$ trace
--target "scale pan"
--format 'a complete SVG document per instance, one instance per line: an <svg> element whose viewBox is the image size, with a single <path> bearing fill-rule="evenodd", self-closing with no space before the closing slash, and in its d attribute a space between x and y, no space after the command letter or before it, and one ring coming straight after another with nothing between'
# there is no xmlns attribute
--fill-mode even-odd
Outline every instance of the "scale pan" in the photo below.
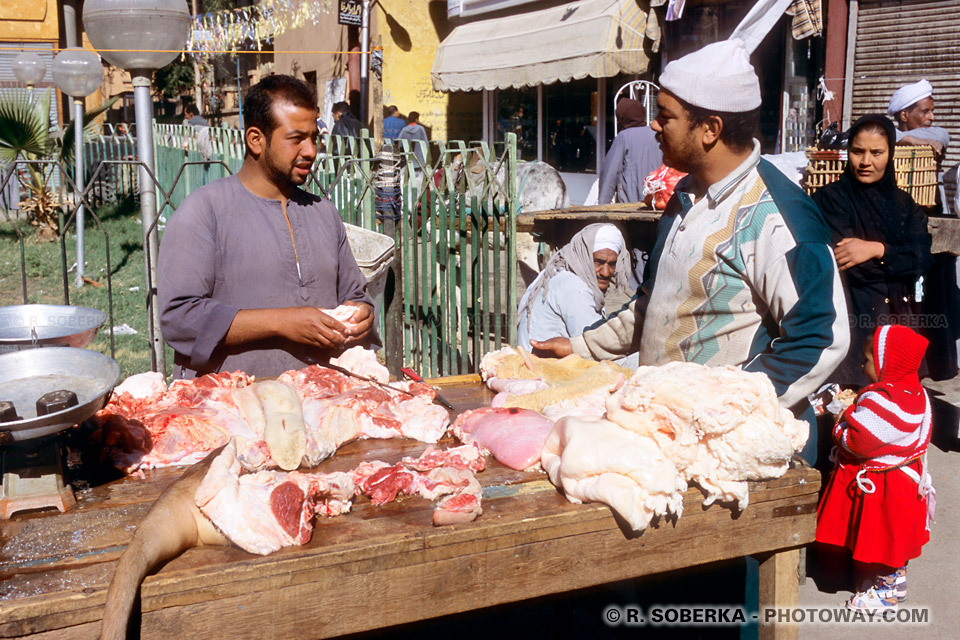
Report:
<svg viewBox="0 0 960 640"><path fill-rule="evenodd" d="M95 351L69 347L53 347L0 354L0 400L13 401L21 420L0 423L0 445L52 435L81 422L92 416L106 404L112 391L120 376L119 366L112 358ZM42 395L61 389L72 391L77 395L78 405L42 416L37 416L36 403Z"/></svg>
<svg viewBox="0 0 960 640"><path fill-rule="evenodd" d="M93 341L99 328L108 319L104 312L90 308L71 305L29 304L0 307L0 354L38 347L58 346L85 347Z"/></svg>

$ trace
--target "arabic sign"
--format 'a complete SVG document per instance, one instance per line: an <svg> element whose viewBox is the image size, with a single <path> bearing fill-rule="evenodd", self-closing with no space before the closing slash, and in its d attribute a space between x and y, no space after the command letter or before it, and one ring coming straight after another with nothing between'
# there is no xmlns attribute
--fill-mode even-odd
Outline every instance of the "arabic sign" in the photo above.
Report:
<svg viewBox="0 0 960 640"><path fill-rule="evenodd" d="M342 25L355 26L362 26L362 4L361 0L339 0L339 6L338 23Z"/></svg>

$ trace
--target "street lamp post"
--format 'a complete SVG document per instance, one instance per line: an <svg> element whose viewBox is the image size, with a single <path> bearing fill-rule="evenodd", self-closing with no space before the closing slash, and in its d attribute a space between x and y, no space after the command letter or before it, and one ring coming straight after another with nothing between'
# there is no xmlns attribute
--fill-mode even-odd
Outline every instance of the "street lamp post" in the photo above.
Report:
<svg viewBox="0 0 960 640"><path fill-rule="evenodd" d="M12 71L17 80L25 84L29 91L33 89L35 84L39 83L44 77L46 73L46 63L40 56L35 53L29 52L23 52L15 58L12 64Z"/></svg>
<svg viewBox="0 0 960 640"><path fill-rule="evenodd" d="M149 310L148 321L154 370L166 373L165 353L159 327L159 311L157 303L156 277L158 246L156 192L151 173L155 173L152 122L153 102L151 92L152 71L171 63L183 49L187 39L191 19L185 0L86 0L83 9L83 24L90 41L111 64L130 71L134 90L138 156L141 163L140 178L141 210Z"/></svg>
<svg viewBox="0 0 960 640"><path fill-rule="evenodd" d="M73 97L74 123L75 188L77 208L76 221L76 287L82 287L85 270L85 214L81 198L84 185L83 124L84 98L97 90L101 84L103 71L99 55L86 49L75 48L63 50L55 57L52 70L55 84L64 93Z"/></svg>

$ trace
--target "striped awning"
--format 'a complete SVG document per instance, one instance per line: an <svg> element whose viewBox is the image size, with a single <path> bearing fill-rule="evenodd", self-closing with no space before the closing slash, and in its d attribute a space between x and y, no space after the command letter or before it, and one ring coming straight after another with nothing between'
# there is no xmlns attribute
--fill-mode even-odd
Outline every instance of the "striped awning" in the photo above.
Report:
<svg viewBox="0 0 960 640"><path fill-rule="evenodd" d="M550 8L506 17L471 22L459 26L439 45L431 74L435 91L463 91L528 87L589 77L610 77L619 73L638 74L646 70L648 60L643 49L647 17L637 0L583 0Z"/></svg>

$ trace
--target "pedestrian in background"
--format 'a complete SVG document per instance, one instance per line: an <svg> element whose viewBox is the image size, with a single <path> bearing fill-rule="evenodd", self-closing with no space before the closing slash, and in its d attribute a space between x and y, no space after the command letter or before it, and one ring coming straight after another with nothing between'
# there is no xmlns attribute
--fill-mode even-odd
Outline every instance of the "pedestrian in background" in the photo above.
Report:
<svg viewBox="0 0 960 640"><path fill-rule="evenodd" d="M395 105L392 105L387 108L387 116L384 120L383 124L384 130L384 139L392 141L397 138L402 130L406 125L406 123L400 116L399 108Z"/></svg>
<svg viewBox="0 0 960 640"><path fill-rule="evenodd" d="M361 123L353 114L348 103L343 101L334 104L332 108L332 114L335 121L331 133L334 135L354 137L359 137L361 130L363 127Z"/></svg>
<svg viewBox="0 0 960 640"><path fill-rule="evenodd" d="M397 137L398 140L403 140L422 141L425 146L429 144L429 140L425 129L419 122L420 114L415 111L411 111L408 116L408 123L400 132ZM424 148L420 145L412 144L418 163L417 170L423 170L426 166L427 159L424 154Z"/></svg>
<svg viewBox="0 0 960 640"><path fill-rule="evenodd" d="M598 204L610 204L616 195L616 202L640 202L644 200L643 186L646 177L662 165L662 155L654 131L647 125L645 108L639 101L627 98L619 101L616 108L616 114L621 130L614 140L605 158L600 174Z"/></svg>

